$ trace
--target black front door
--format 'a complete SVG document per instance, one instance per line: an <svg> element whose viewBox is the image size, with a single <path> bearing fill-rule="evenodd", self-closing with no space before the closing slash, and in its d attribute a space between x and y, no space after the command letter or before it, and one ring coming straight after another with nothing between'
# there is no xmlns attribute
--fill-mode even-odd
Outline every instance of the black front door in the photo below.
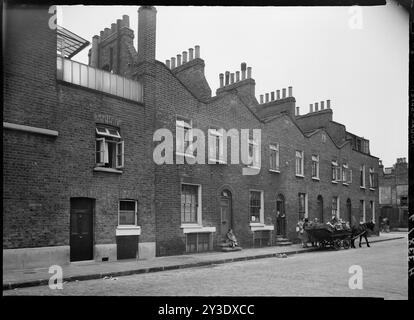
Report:
<svg viewBox="0 0 414 320"><path fill-rule="evenodd" d="M322 223L324 222L323 204L323 198L320 196L318 196L317 201L317 207L319 218L319 222Z"/></svg>
<svg viewBox="0 0 414 320"><path fill-rule="evenodd" d="M276 229L276 233L279 237L280 236L286 237L286 218L284 204L284 200L280 198L278 198L276 202L276 220L277 224Z"/></svg>
<svg viewBox="0 0 414 320"><path fill-rule="evenodd" d="M70 261L93 260L93 199L83 198L71 198L70 225Z"/></svg>

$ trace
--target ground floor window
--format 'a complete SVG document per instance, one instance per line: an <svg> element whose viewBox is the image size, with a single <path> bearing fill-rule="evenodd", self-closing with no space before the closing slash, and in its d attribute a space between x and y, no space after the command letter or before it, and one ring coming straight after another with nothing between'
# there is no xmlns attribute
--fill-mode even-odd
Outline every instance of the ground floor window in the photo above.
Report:
<svg viewBox="0 0 414 320"><path fill-rule="evenodd" d="M250 221L253 222L262 222L261 219L263 207L262 200L263 192L261 191L250 191Z"/></svg>
<svg viewBox="0 0 414 320"><path fill-rule="evenodd" d="M271 231L269 230L258 230L260 231L255 231L253 234L254 240L253 238L254 243L254 247L272 246L271 239Z"/></svg>
<svg viewBox="0 0 414 320"><path fill-rule="evenodd" d="M307 198L306 193L300 193L298 194L299 206L299 219L306 218L308 217L307 212Z"/></svg>
<svg viewBox="0 0 414 320"><path fill-rule="evenodd" d="M339 218L339 201L338 197L334 196L332 199L332 216L334 216L338 218Z"/></svg>
<svg viewBox="0 0 414 320"><path fill-rule="evenodd" d="M181 197L181 223L197 223L199 203L199 186L197 185L182 184Z"/></svg>
<svg viewBox="0 0 414 320"><path fill-rule="evenodd" d="M135 226L137 225L137 218L136 201L132 200L122 200L120 201L119 202L119 212L118 225L122 226L126 225Z"/></svg>
<svg viewBox="0 0 414 320"><path fill-rule="evenodd" d="M203 252L211 250L211 233L190 233L186 234L186 252L188 253L192 253Z"/></svg>

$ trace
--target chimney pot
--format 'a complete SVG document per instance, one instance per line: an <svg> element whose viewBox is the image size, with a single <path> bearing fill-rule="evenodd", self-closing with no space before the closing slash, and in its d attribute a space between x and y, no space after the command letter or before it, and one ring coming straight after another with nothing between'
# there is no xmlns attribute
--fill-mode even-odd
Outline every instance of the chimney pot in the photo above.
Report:
<svg viewBox="0 0 414 320"><path fill-rule="evenodd" d="M311 114L313 111L313 104L310 104L310 110L309 108Z"/></svg>
<svg viewBox="0 0 414 320"><path fill-rule="evenodd" d="M200 58L200 47L201 46L197 45L195 47L195 58Z"/></svg>
<svg viewBox="0 0 414 320"><path fill-rule="evenodd" d="M122 16L123 24L123 25L129 28L130 24L129 20L129 16L128 15L124 15Z"/></svg>
<svg viewBox="0 0 414 320"><path fill-rule="evenodd" d="M299 116L299 107L296 107L296 115Z"/></svg>
<svg viewBox="0 0 414 320"><path fill-rule="evenodd" d="M183 64L187 63L187 53L188 52L184 51L182 53L183 60L182 62Z"/></svg>
<svg viewBox="0 0 414 320"><path fill-rule="evenodd" d="M116 23L112 23L111 26L111 33L112 33L116 32L116 28L117 24Z"/></svg>
<svg viewBox="0 0 414 320"><path fill-rule="evenodd" d="M176 60L175 57L171 57L171 69L174 69L176 66L176 62L175 64Z"/></svg>
<svg viewBox="0 0 414 320"><path fill-rule="evenodd" d="M274 101L275 99L275 93L273 92L271 92L271 101Z"/></svg>
<svg viewBox="0 0 414 320"><path fill-rule="evenodd" d="M104 36L104 31L100 31L100 38L103 38Z"/></svg>
<svg viewBox="0 0 414 320"><path fill-rule="evenodd" d="M189 48L189 61L192 61L193 59L193 53L194 49L193 48Z"/></svg>
<svg viewBox="0 0 414 320"><path fill-rule="evenodd" d="M235 83L234 82L234 73L231 73L230 76L231 80L231 84Z"/></svg>
<svg viewBox="0 0 414 320"><path fill-rule="evenodd" d="M315 106L315 112L318 111L318 104L316 101Z"/></svg>
<svg viewBox="0 0 414 320"><path fill-rule="evenodd" d="M240 80L240 71L236 71L236 82L239 82Z"/></svg>
<svg viewBox="0 0 414 320"><path fill-rule="evenodd" d="M244 63L241 63L242 81L243 80L247 79L246 78L246 63L242 62Z"/></svg>
<svg viewBox="0 0 414 320"><path fill-rule="evenodd" d="M330 109L330 100L325 101L327 102L327 109Z"/></svg>
<svg viewBox="0 0 414 320"><path fill-rule="evenodd" d="M250 79L251 78L252 68L253 67L247 67L247 78Z"/></svg>
<svg viewBox="0 0 414 320"><path fill-rule="evenodd" d="M269 101L269 93L266 93L265 95L266 99L266 103L270 102Z"/></svg>
<svg viewBox="0 0 414 320"><path fill-rule="evenodd" d="M288 89L288 96L291 97L292 97L292 86L289 86Z"/></svg>
<svg viewBox="0 0 414 320"><path fill-rule="evenodd" d="M286 98L286 88L283 88L282 91L282 98Z"/></svg>
<svg viewBox="0 0 414 320"><path fill-rule="evenodd" d="M171 60L166 60L166 65L169 70L171 68L170 61Z"/></svg>
<svg viewBox="0 0 414 320"><path fill-rule="evenodd" d="M263 104L263 95L264 94L260 95L260 104Z"/></svg>
<svg viewBox="0 0 414 320"><path fill-rule="evenodd" d="M229 70L228 72L227 70L225 73L225 84L226 86L229 85L229 82L230 78L229 80L230 74Z"/></svg>
<svg viewBox="0 0 414 320"><path fill-rule="evenodd" d="M276 99L279 100L280 98L280 90L277 90L276 93Z"/></svg>
<svg viewBox="0 0 414 320"><path fill-rule="evenodd" d="M324 101L322 101L320 102L321 110L324 110Z"/></svg>
<svg viewBox="0 0 414 320"><path fill-rule="evenodd" d="M181 66L181 54L177 54L177 67Z"/></svg>
<svg viewBox="0 0 414 320"><path fill-rule="evenodd" d="M224 74L222 73L219 74L220 83L220 87L221 89L224 85Z"/></svg>
<svg viewBox="0 0 414 320"><path fill-rule="evenodd" d="M106 38L110 33L111 29L107 28L105 28L104 31L104 37Z"/></svg>

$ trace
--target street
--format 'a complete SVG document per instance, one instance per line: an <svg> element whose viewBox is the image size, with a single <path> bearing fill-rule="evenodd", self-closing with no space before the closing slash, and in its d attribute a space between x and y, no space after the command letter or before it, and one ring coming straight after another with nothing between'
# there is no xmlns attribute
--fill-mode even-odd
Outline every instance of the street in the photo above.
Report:
<svg viewBox="0 0 414 320"><path fill-rule="evenodd" d="M407 238L396 240L374 243L368 249L364 243L362 248L335 251L331 250L313 252L289 256L285 258L269 258L201 267L127 276L111 279L104 279L64 283L62 290L52 290L47 286L24 288L4 291L2 295L103 295L170 296L308 296L371 297L379 297L387 299L408 299L407 250ZM353 274L349 272L349 268L354 265L362 267L362 289L350 289L348 283Z"/></svg>

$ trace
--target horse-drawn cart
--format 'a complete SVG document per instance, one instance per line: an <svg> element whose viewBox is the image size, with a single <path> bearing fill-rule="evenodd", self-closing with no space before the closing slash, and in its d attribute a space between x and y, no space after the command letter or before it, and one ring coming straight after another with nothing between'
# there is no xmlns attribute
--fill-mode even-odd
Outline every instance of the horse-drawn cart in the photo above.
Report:
<svg viewBox="0 0 414 320"><path fill-rule="evenodd" d="M352 231L343 229L339 230L326 225L321 226L314 226L304 229L307 231L309 239L312 243L315 243L321 248L331 247L338 251L340 248L349 249L351 245L352 235Z"/></svg>

